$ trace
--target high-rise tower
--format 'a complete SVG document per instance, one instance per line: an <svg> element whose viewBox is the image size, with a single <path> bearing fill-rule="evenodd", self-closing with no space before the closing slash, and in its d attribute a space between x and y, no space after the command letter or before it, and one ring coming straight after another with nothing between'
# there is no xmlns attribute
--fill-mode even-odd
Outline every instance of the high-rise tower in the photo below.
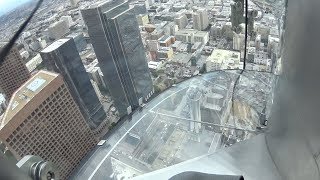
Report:
<svg viewBox="0 0 320 180"><path fill-rule="evenodd" d="M41 52L41 56L44 64L47 68L49 70L62 74L71 93L81 110L87 120L90 127L95 128L106 118L106 114L101 103L98 98L92 85L88 74L85 69L80 57L73 39L72 38L68 39L61 39L55 42L46 48Z"/></svg>
<svg viewBox="0 0 320 180"><path fill-rule="evenodd" d="M17 89L24 83L29 79L30 75L28 70L19 52L18 48L15 45L10 51L6 58L4 60L2 64L0 64L0 92L3 92L6 96L9 99L16 89ZM5 43L0 43L0 51L5 45Z"/></svg>
<svg viewBox="0 0 320 180"><path fill-rule="evenodd" d="M204 30L208 27L209 23L208 14L206 9L202 8L198 9L194 14L193 12L193 28L202 31L200 30Z"/></svg>
<svg viewBox="0 0 320 180"><path fill-rule="evenodd" d="M237 33L239 33L241 29L240 29L239 25L243 22L244 22L244 0L232 0L234 1L232 5L231 6L231 21L233 30Z"/></svg>
<svg viewBox="0 0 320 180"><path fill-rule="evenodd" d="M61 179L67 179L70 174L77 166L85 155L94 147L97 142L92 132L87 124L63 79L61 75L44 71L40 71L19 88L13 95L3 118L0 122L0 139L11 151L17 160L27 155L37 155L41 157L46 161L50 161L57 165Z"/></svg>
<svg viewBox="0 0 320 180"><path fill-rule="evenodd" d="M83 18L88 28L88 32L102 72L104 75L104 80L107 85L116 107L118 110L121 116L131 112L131 110L139 106L143 101L148 99L153 94L153 85L148 67L145 51L142 41L137 20L133 8L129 8L129 5L127 1L118 0L118 1L107 0L101 3L96 3L85 9L81 10Z"/></svg>

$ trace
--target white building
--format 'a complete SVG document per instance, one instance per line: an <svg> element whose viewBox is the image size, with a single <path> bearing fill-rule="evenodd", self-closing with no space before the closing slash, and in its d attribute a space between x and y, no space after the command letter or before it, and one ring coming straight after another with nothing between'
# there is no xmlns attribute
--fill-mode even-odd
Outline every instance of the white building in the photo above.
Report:
<svg viewBox="0 0 320 180"><path fill-rule="evenodd" d="M257 50L258 48L258 51L261 47L261 35L257 35L255 41L255 46Z"/></svg>
<svg viewBox="0 0 320 180"><path fill-rule="evenodd" d="M99 100L101 101L103 96L102 95L102 94L96 82L92 80L90 80L91 83L93 87L95 92L97 95Z"/></svg>
<svg viewBox="0 0 320 180"><path fill-rule="evenodd" d="M233 49L236 50L240 51L244 49L245 41L245 35L243 34L238 34L234 32L233 35Z"/></svg>
<svg viewBox="0 0 320 180"><path fill-rule="evenodd" d="M149 23L149 18L147 14L139 14L138 16L137 14L137 19L139 26L144 26Z"/></svg>
<svg viewBox="0 0 320 180"><path fill-rule="evenodd" d="M193 14L192 18L193 16L193 28L201 31L202 30L206 29L208 27L209 23L208 14L206 9L204 8L200 8Z"/></svg>
<svg viewBox="0 0 320 180"><path fill-rule="evenodd" d="M37 55L26 63L26 66L29 71L30 72L34 71L37 67L38 65L42 63L42 59L40 55L41 54L37 54Z"/></svg>
<svg viewBox="0 0 320 180"><path fill-rule="evenodd" d="M174 21L178 27L179 29L183 29L188 25L188 21L187 17L184 13L180 13L175 17Z"/></svg>
<svg viewBox="0 0 320 180"><path fill-rule="evenodd" d="M180 30L175 34L176 40L181 41L185 43L190 43L194 44L196 42L200 42L204 45L208 42L209 38L209 33L206 31L200 31L189 29L182 29L184 30Z"/></svg>
<svg viewBox="0 0 320 180"><path fill-rule="evenodd" d="M159 49L159 45L158 40L146 40L148 50L151 51L157 51Z"/></svg>
<svg viewBox="0 0 320 180"><path fill-rule="evenodd" d="M74 23L73 20L71 16L62 16L60 19L60 20L65 21L68 25L69 29Z"/></svg>
<svg viewBox="0 0 320 180"><path fill-rule="evenodd" d="M27 59L28 59L30 55L29 52L24 50L24 52L23 50L20 54L22 58L26 60Z"/></svg>
<svg viewBox="0 0 320 180"><path fill-rule="evenodd" d="M105 83L103 79L103 75L101 71L99 66L97 65L99 64L97 59L96 58L93 62L88 65L85 65L86 72L88 73L90 78L98 84L96 85L98 85L106 89L107 89L107 85Z"/></svg>
<svg viewBox="0 0 320 180"><path fill-rule="evenodd" d="M240 69L242 68L242 64L240 61L240 52L227 50L218 49L214 49L212 53L207 59L206 62L206 66L207 72L212 71L226 69Z"/></svg>
<svg viewBox="0 0 320 180"><path fill-rule="evenodd" d="M154 61L149 61L148 64L149 69L156 70L157 70L161 68L163 64L162 61L158 62Z"/></svg>

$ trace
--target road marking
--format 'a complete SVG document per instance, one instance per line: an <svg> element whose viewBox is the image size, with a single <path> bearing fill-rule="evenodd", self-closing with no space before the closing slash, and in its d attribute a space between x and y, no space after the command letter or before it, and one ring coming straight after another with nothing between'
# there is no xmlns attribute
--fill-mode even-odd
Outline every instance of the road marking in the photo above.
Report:
<svg viewBox="0 0 320 180"><path fill-rule="evenodd" d="M117 146L125 137L141 120L149 113L146 113L129 129L128 130L120 139L110 150L96 167L88 179L89 180L91 180L95 174L104 162L109 156Z"/></svg>

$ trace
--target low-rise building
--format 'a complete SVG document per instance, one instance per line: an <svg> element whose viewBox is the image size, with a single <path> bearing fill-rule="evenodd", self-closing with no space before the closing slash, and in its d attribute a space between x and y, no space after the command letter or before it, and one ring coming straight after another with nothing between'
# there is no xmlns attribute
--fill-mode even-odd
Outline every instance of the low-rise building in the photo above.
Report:
<svg viewBox="0 0 320 180"><path fill-rule="evenodd" d="M69 26L67 21L61 20L59 21L54 23L50 26L49 26L48 30L48 34L49 38L56 40L61 38L66 34L69 32Z"/></svg>
<svg viewBox="0 0 320 180"><path fill-rule="evenodd" d="M175 34L176 40L181 41L185 43L189 43L194 44L196 42L200 42L204 45L208 42L209 38L209 33L205 31L201 31L190 29L182 29L184 30L180 30Z"/></svg>
<svg viewBox="0 0 320 180"><path fill-rule="evenodd" d="M151 61L147 63L149 64L148 65L149 69L156 70L157 70L163 65L162 62L163 61L156 62L158 61Z"/></svg>
<svg viewBox="0 0 320 180"><path fill-rule="evenodd" d="M38 54L26 63L26 66L29 71L29 72L33 72L42 62L42 58L41 58L40 54Z"/></svg>
<svg viewBox="0 0 320 180"><path fill-rule="evenodd" d="M182 29L186 27L188 23L188 20L186 15L182 13L180 14L179 14L175 17L174 22L178 25L179 29Z"/></svg>
<svg viewBox="0 0 320 180"><path fill-rule="evenodd" d="M139 26L144 26L149 23L149 18L147 14L139 14L138 16L137 14L137 19Z"/></svg>
<svg viewBox="0 0 320 180"><path fill-rule="evenodd" d="M175 42L175 38L176 37L172 36L165 35L163 36L162 37L158 39L159 45L163 47L168 47Z"/></svg>
<svg viewBox="0 0 320 180"><path fill-rule="evenodd" d="M215 49L209 57L207 58L206 63L206 68L208 72L211 71L219 70L224 69L239 69L243 66L242 65L240 61L240 52L234 51L229 50Z"/></svg>
<svg viewBox="0 0 320 180"><path fill-rule="evenodd" d="M158 50L157 55L157 57L160 59L172 59L173 57L173 53L174 55L172 48L168 47L162 47Z"/></svg>

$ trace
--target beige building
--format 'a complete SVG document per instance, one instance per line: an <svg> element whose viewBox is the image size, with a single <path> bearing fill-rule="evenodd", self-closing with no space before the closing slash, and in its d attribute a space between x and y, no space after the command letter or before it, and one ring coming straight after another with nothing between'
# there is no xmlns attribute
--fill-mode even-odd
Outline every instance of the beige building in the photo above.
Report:
<svg viewBox="0 0 320 180"><path fill-rule="evenodd" d="M149 23L149 18L147 14L139 14L141 15L137 15L137 19L139 26L144 26Z"/></svg>
<svg viewBox="0 0 320 180"><path fill-rule="evenodd" d="M30 75L28 70L25 64L24 63L22 58L16 46L14 46L10 51L4 61L0 66L0 92L3 91L3 92L9 100L11 96L14 92L18 88L29 79ZM4 43L0 43L0 49L6 44Z"/></svg>
<svg viewBox="0 0 320 180"><path fill-rule="evenodd" d="M38 155L44 159L52 162L58 167L61 179L67 179L70 174L77 166L83 157L94 147L97 142L92 132L85 121L79 109L71 95L61 75L44 71L40 71L19 88L13 95L3 118L0 123L0 138L11 151L18 160L27 155Z"/></svg>
<svg viewBox="0 0 320 180"><path fill-rule="evenodd" d="M208 58L207 57L206 64L206 68L207 72L218 70L227 69L241 69L243 65L243 62L240 62L240 52L227 50L217 49L216 48Z"/></svg>
<svg viewBox="0 0 320 180"><path fill-rule="evenodd" d="M38 54L26 63L26 66L29 71L29 72L33 72L42 62L42 58L41 58L40 54Z"/></svg>
<svg viewBox="0 0 320 180"><path fill-rule="evenodd" d="M157 53L158 59L172 59L174 55L173 49L170 47L161 47L158 51Z"/></svg>

